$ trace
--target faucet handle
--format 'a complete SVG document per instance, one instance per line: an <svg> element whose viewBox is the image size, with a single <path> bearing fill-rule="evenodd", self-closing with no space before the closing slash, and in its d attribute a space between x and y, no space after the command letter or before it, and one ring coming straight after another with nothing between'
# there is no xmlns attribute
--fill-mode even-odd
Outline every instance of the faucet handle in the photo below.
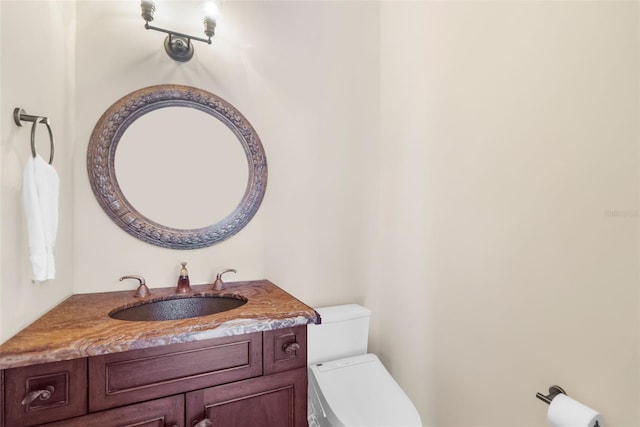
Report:
<svg viewBox="0 0 640 427"><path fill-rule="evenodd" d="M218 291L222 289L223 282L222 279L222 275L226 273L231 272L235 273L238 272L234 269L226 269L217 273L215 281L213 287L214 290L218 290Z"/></svg>
<svg viewBox="0 0 640 427"><path fill-rule="evenodd" d="M139 285L136 292L134 296L143 298L151 294L150 290L149 289L146 285L144 277L140 276L132 275L127 275L119 278L119 281L123 281L125 279L131 279L138 280L139 284Z"/></svg>

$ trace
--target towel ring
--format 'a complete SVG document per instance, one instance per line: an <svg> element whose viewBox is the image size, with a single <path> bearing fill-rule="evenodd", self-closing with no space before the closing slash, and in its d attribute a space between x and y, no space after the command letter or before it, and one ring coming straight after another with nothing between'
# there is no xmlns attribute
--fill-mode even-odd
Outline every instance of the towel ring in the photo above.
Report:
<svg viewBox="0 0 640 427"><path fill-rule="evenodd" d="M49 120L47 117L29 115L22 109L20 108L15 108L13 116L14 116L14 121L18 126L22 126L22 121L28 121L32 122L31 137L31 146L32 156L35 158L37 154L36 150L35 141L35 135L36 127L38 123L44 123L46 126L49 134L50 142L50 151L49 164L53 164L52 163L54 156L54 146L55 146L53 133L50 125Z"/></svg>
<svg viewBox="0 0 640 427"><path fill-rule="evenodd" d="M35 133L36 127L38 123L44 123L46 126L49 134L50 142L50 151L49 164L52 164L53 159L54 155L54 139L51 127L50 127L48 119L40 117L36 120L33 123L31 131L31 149L33 157L35 158L37 153L36 154L35 139Z"/></svg>

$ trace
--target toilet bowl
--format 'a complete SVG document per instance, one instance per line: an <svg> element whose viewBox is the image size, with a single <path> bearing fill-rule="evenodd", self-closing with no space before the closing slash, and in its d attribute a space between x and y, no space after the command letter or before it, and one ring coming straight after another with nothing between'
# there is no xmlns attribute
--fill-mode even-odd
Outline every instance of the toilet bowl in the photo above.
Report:
<svg viewBox="0 0 640 427"><path fill-rule="evenodd" d="M316 308L322 323L318 325L308 325L308 360L309 364L308 415L309 427L422 427L421 421L417 411L408 397L382 364L376 355L367 352L367 345L370 311L362 306L352 304L339 306Z"/></svg>

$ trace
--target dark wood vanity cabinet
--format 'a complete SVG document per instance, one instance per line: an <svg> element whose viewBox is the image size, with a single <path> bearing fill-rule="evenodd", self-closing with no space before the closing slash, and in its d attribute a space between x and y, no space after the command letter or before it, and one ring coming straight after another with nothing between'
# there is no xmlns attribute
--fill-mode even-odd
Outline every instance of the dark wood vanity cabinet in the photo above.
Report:
<svg viewBox="0 0 640 427"><path fill-rule="evenodd" d="M302 427L307 425L306 325L275 330L143 349L10 369L0 372L0 390L4 388L0 427L14 427L39 425L54 426L97 426L192 427L207 418L216 426Z"/></svg>

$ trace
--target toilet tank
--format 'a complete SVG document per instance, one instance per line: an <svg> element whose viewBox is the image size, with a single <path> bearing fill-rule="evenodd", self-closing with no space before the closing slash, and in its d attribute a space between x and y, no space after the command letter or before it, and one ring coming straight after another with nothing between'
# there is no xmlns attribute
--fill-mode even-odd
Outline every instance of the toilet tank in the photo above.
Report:
<svg viewBox="0 0 640 427"><path fill-rule="evenodd" d="M308 364L310 365L367 353L369 322L371 311L365 307L355 304L314 308L320 314L321 324L317 325L308 325L307 340Z"/></svg>

